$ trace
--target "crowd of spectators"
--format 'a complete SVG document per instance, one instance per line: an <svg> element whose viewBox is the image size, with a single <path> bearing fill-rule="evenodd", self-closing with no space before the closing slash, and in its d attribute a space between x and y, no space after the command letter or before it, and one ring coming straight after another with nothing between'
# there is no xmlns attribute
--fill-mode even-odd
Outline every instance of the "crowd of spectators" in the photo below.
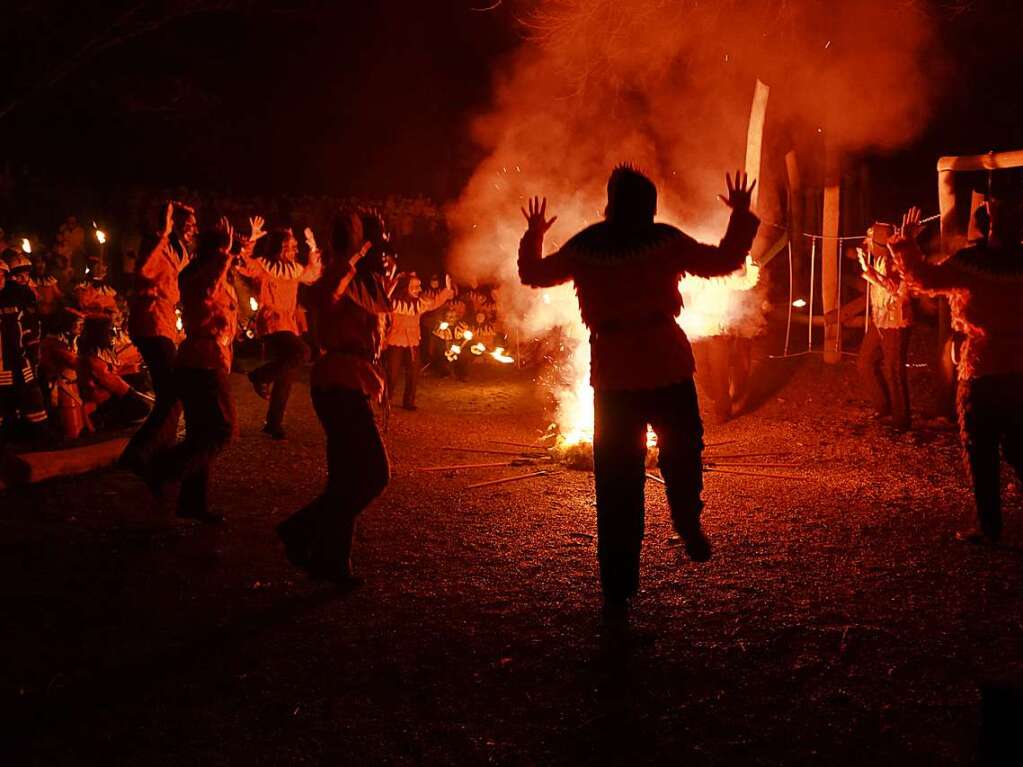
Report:
<svg viewBox="0 0 1023 767"><path fill-rule="evenodd" d="M170 196L166 190L128 193L120 210L96 221L69 216L51 232L0 229L0 441L33 443L70 442L84 434L143 420L153 403L151 382L142 357L128 335L128 308L136 262L156 227L159 208ZM423 370L465 381L480 359L489 364L509 364L508 340L499 332L494 298L487 286L457 286L442 272L443 224L440 209L427 199L394 197L373 202L324 197L238 198L179 191L190 206L240 222L258 210L278 232L327 231L334 212L343 206L375 206L386 220L398 262L399 286L395 296L395 309L384 330L383 366L390 398L403 388L402 405L415 411L417 380ZM260 310L266 288L257 276L239 268L233 277L239 305L237 357L265 361L271 336L259 325L266 320ZM317 353L305 312L306 285L299 284L295 309L296 335L304 339L314 359ZM302 245L297 259L308 265L310 249Z"/></svg>

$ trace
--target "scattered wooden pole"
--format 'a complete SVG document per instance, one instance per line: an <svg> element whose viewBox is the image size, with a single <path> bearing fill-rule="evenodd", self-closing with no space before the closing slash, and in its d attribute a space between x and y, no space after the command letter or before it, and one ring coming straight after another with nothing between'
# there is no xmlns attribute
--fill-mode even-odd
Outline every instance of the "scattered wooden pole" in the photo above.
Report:
<svg viewBox="0 0 1023 767"><path fill-rule="evenodd" d="M545 470L537 471L537 472L478 483L468 485L466 489L474 489L491 486L518 481L526 479L549 475L551 472Z"/></svg>
<svg viewBox="0 0 1023 767"><path fill-rule="evenodd" d="M510 455L521 457L549 457L548 454L540 449L536 449L531 455L521 450L517 451L511 450L483 449L462 448L458 447L445 446L441 448L443 451L482 454Z"/></svg>
<svg viewBox="0 0 1023 767"><path fill-rule="evenodd" d="M811 478L800 476L775 474L755 472L746 472L736 471L728 469L705 468L704 471L721 474L727 474L739 476L747 476L752 477L803 481L807 481Z"/></svg>
<svg viewBox="0 0 1023 767"><path fill-rule="evenodd" d="M469 469L497 467L506 467L516 465L514 461L468 464L447 465L439 466L419 467L415 470L427 472L450 471Z"/></svg>

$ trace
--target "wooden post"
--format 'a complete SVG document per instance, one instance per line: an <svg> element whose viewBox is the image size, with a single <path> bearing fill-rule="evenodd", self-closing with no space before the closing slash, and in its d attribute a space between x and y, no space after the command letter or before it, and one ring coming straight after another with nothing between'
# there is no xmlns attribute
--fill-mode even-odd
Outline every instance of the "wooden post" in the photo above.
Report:
<svg viewBox="0 0 1023 767"><path fill-rule="evenodd" d="M823 209L821 279L821 290L822 308L825 319L825 328L823 354L824 361L828 363L838 363L841 359L840 342L841 324L838 320L839 299L839 249L840 183L839 164L831 149L826 149L826 163L825 186L823 198Z"/></svg>
<svg viewBox="0 0 1023 767"><path fill-rule="evenodd" d="M766 109L770 91L769 87L758 79L756 82L748 128L745 158L745 172L750 180L760 179L764 128L766 116ZM763 183L759 183L753 192L751 207L756 211L760 189Z"/></svg>

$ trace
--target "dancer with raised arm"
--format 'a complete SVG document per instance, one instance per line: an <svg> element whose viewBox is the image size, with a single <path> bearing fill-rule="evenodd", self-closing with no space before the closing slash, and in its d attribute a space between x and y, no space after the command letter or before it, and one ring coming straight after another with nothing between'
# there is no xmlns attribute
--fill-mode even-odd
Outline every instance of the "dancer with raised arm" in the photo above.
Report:
<svg viewBox="0 0 1023 767"><path fill-rule="evenodd" d="M958 366L957 412L966 467L973 484L977 514L977 527L956 533L958 540L971 543L998 543L1002 530L999 447L1016 473L1018 481L1023 482L1023 316L1018 309L1023 288L1023 192L994 189L985 202L991 228L985 238L962 249L941 264L928 262L916 241L920 225L920 209L912 208L904 217L900 230L889 239L889 248L910 284L922 292L949 296L953 327L966 335Z"/></svg>
<svg viewBox="0 0 1023 767"><path fill-rule="evenodd" d="M529 226L520 244L518 267L523 284L544 288L573 280L583 320L591 332L591 378L595 401L594 466L598 524L598 557L606 611L611 617L624 615L639 583L639 559L644 527L644 501L646 434L648 425L658 434L659 465L664 477L673 524L693 561L708 561L712 549L701 527L702 497L702 427L693 377L695 366L690 343L675 319L683 307L678 285L681 274L709 277L727 275L742 266L760 222L750 211L752 185L743 173L727 178L728 196L719 198L733 210L727 231L718 246L703 245L671 225L656 222L657 187L645 176L629 166L618 166L609 177L605 220L580 231L552 256L542 257L543 237L557 218L546 219L546 199L534 198L523 212Z"/></svg>

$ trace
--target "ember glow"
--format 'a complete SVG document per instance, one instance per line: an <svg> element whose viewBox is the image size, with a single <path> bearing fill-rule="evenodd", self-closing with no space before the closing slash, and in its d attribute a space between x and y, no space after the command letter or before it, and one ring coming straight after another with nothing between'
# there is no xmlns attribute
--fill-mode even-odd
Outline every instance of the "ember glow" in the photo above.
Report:
<svg viewBox="0 0 1023 767"><path fill-rule="evenodd" d="M31 244L28 238L23 238L21 244L21 248L23 253L27 254L31 254L32 250Z"/></svg>
<svg viewBox="0 0 1023 767"><path fill-rule="evenodd" d="M258 300L253 296L249 296L249 306L252 312L258 311L259 307Z"/></svg>
<svg viewBox="0 0 1023 767"><path fill-rule="evenodd" d="M102 245L105 244L107 239L104 231L97 229L95 232L96 240L97 238L98 243Z"/></svg>

